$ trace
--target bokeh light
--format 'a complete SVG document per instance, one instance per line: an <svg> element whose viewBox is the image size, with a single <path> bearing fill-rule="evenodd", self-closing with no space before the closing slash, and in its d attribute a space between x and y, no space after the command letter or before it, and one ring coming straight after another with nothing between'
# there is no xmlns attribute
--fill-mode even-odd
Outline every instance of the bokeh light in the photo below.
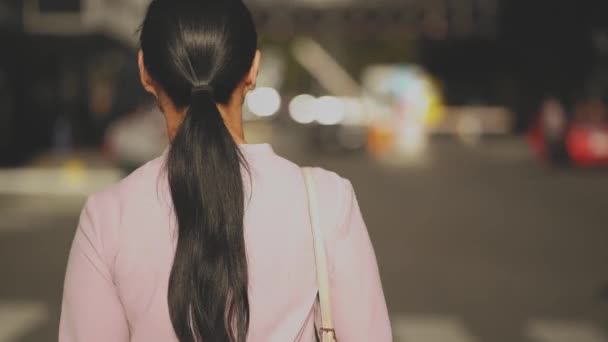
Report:
<svg viewBox="0 0 608 342"><path fill-rule="evenodd" d="M302 124L309 124L315 121L316 116L315 111L315 103L316 99L313 95L303 94L297 96L292 99L289 105L289 113L292 119L296 122Z"/></svg>
<svg viewBox="0 0 608 342"><path fill-rule="evenodd" d="M272 116L277 113L280 108L281 104L281 97L277 90L273 88L267 87L262 87L254 90L247 95L246 102L249 110L255 115L262 117L268 117Z"/></svg>
<svg viewBox="0 0 608 342"><path fill-rule="evenodd" d="M316 120L319 124L324 125L336 125L342 122L346 115L346 109L343 101L337 97L329 96L323 96L315 101L314 108L317 116Z"/></svg>

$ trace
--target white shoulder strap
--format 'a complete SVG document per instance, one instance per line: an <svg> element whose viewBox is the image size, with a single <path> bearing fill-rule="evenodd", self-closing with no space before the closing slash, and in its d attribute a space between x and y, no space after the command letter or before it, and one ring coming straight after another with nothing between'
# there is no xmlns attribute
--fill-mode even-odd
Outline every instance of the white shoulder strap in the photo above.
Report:
<svg viewBox="0 0 608 342"><path fill-rule="evenodd" d="M302 171L305 180L308 197L308 205L314 242L317 277L317 281L319 292L319 299L321 311L322 325L320 329L321 342L331 342L336 341L331 309L328 267L323 232L320 226L320 222L318 209L319 207L318 203L315 182L310 168L303 168Z"/></svg>

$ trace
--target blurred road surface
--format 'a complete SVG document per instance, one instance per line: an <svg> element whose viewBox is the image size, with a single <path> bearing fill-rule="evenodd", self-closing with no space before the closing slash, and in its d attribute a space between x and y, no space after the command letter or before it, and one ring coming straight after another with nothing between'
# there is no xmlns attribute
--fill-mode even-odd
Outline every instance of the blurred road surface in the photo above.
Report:
<svg viewBox="0 0 608 342"><path fill-rule="evenodd" d="M466 147L453 142L441 141L433 143L426 164L408 168L397 168L381 164L361 154L331 155L277 148L278 152L300 163L321 165L351 179L356 189L377 253L394 327L395 341L407 342L608 342L608 301L600 297L608 282L608 171L552 170L538 165L528 157L526 147L517 139L491 141L478 147ZM84 199L72 197L29 197L0 195L0 342L34 342L55 341L60 304L63 273L70 243Z"/></svg>

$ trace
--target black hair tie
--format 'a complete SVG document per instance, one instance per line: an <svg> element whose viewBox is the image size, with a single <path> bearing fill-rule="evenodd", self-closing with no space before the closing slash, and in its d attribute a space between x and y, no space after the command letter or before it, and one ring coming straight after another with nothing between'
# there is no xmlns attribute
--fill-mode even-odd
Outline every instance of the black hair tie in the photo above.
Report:
<svg viewBox="0 0 608 342"><path fill-rule="evenodd" d="M191 95L194 96L195 94L199 94L206 93L210 95L213 95L213 87L207 84L204 85L194 86L191 91Z"/></svg>

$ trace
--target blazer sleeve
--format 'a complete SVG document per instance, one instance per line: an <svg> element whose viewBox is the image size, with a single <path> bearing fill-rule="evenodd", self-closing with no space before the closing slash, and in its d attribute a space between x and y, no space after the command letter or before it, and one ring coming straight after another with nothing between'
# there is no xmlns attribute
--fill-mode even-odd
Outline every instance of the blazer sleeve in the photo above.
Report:
<svg viewBox="0 0 608 342"><path fill-rule="evenodd" d="M330 257L330 278L332 309L335 322L337 341L362 342L392 342L391 326L380 277L375 253L353 189L351 183L345 180L346 195L342 221L343 225L338 230L336 240L333 245L333 251L328 251Z"/></svg>
<svg viewBox="0 0 608 342"><path fill-rule="evenodd" d="M96 209L102 208L94 205L94 201L89 200L85 206L72 244L65 278L59 334L59 342L128 342L130 337L127 320L113 280L112 273L104 246L103 229L115 229L115 227L104 227L108 222L111 213L97 213Z"/></svg>

